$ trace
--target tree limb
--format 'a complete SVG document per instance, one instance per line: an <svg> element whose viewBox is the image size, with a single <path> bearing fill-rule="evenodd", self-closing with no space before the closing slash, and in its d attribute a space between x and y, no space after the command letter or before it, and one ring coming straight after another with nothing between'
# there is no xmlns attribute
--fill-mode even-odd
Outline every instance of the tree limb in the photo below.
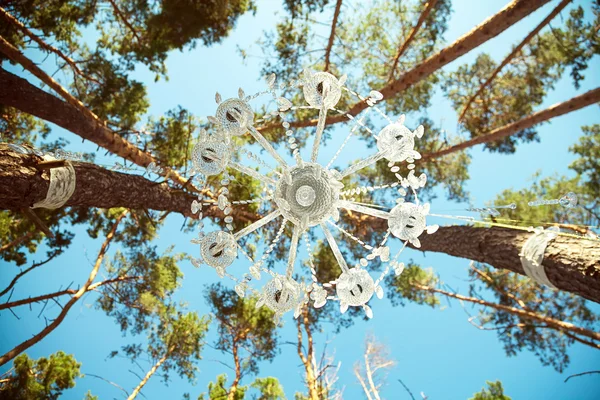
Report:
<svg viewBox="0 0 600 400"><path fill-rule="evenodd" d="M417 83L427 78L436 71L501 33L545 4L550 0L514 0L496 14L486 20L445 48L431 56L379 90L385 98L392 98ZM350 115L355 116L368 107L367 102L361 101L351 106L348 111ZM298 121L290 123L290 127L304 127L317 125L318 119ZM339 114L327 118L326 124L332 124L347 121L346 116ZM262 132L278 128L278 123L265 126L258 130Z"/></svg>
<svg viewBox="0 0 600 400"><path fill-rule="evenodd" d="M335 36L335 31L339 16L342 3L342 0L337 0L333 17L332 25L331 26L331 30L328 42L325 52L325 62L324 71L328 73L330 66L330 56Z"/></svg>
<svg viewBox="0 0 600 400"><path fill-rule="evenodd" d="M94 266L85 284L78 290L64 307L58 317L49 324L40 332L29 339L21 343L0 357L0 366L5 364L21 353L40 341L55 329L64 319L70 309L88 290L96 276L101 265L109 245L116 232L118 226L122 219L127 215L128 211L124 211L116 220L102 245Z"/></svg>
<svg viewBox="0 0 600 400"><path fill-rule="evenodd" d="M458 122L460 123L473 102L495 78L505 66L509 64L512 59L521 51L530 40L534 37L557 15L573 0L562 0L543 21L534 28L511 52L492 73L484 83L480 85L478 90L468 99L461 112L458 118Z"/></svg>
<svg viewBox="0 0 600 400"><path fill-rule="evenodd" d="M425 5L423 10L416 24L412 29L405 41L399 45L398 49L394 57L390 71L388 77L388 83L393 81L396 69L400 58L405 52L409 47L412 42L416 36L422 25L425 21L435 6L438 0L429 0Z"/></svg>

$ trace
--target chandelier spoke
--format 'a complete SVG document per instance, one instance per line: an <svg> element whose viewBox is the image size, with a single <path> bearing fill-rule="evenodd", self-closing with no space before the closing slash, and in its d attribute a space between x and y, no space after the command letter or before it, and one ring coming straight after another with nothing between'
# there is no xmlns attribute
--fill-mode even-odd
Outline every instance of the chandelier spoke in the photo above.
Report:
<svg viewBox="0 0 600 400"><path fill-rule="evenodd" d="M338 201L338 206L347 210L354 211L382 219L388 219L390 214L389 212L375 209L365 206L348 201L344 200Z"/></svg>
<svg viewBox="0 0 600 400"><path fill-rule="evenodd" d="M345 170L341 174L343 178L375 163L386 156L387 151L379 151L379 152L360 161L352 165Z"/></svg>
<svg viewBox="0 0 600 400"><path fill-rule="evenodd" d="M286 272L286 277L291 278L293 273L295 261L297 256L300 233L301 229L297 226L295 226L293 232L289 251L288 264Z"/></svg>
<svg viewBox="0 0 600 400"><path fill-rule="evenodd" d="M234 238L237 242L241 238L251 233L265 225L281 215L280 210L276 210L251 224L239 231L234 234Z"/></svg>
<svg viewBox="0 0 600 400"><path fill-rule="evenodd" d="M317 162L318 153L320 148L320 143L322 138L322 134L324 130L326 118L327 118L327 109L325 108L325 104L319 109L319 115L316 132L311 156L311 162Z"/></svg>
<svg viewBox="0 0 600 400"><path fill-rule="evenodd" d="M288 167L288 165L284 159L280 156L269 142L265 139L263 135L252 126L248 127L251 134L256 141L280 164L284 167Z"/></svg>
<svg viewBox="0 0 600 400"><path fill-rule="evenodd" d="M338 263L342 270L342 271L347 272L349 269L345 260L331 232L327 226L325 222L320 224L320 225L326 237L328 243L333 252L334 255Z"/></svg>
<svg viewBox="0 0 600 400"><path fill-rule="evenodd" d="M232 168L261 182L266 185L275 185L276 181L271 178L261 174L257 171L253 169L243 165L236 162L230 161L228 166Z"/></svg>

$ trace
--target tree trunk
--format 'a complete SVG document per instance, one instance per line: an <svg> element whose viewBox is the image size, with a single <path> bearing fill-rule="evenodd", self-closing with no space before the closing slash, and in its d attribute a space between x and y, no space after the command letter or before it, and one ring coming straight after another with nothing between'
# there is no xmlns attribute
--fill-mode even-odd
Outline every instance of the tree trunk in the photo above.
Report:
<svg viewBox="0 0 600 400"><path fill-rule="evenodd" d="M434 153L422 154L422 160L426 160L433 159L480 144L496 141L512 135L542 122L594 104L600 101L600 88L596 88L576 97L564 102L556 104L544 110L536 112L520 120L496 129L490 132Z"/></svg>
<svg viewBox="0 0 600 400"><path fill-rule="evenodd" d="M420 236L421 248L417 250L439 252L488 264L499 269L506 269L520 274L525 275L519 256L524 244L533 233L518 230L494 227L489 228L468 226L449 226L441 228L433 235L424 234ZM560 235L548 243L544 256L543 263L547 277L558 289L573 293L600 304L600 241L596 240L580 239Z"/></svg>
<svg viewBox="0 0 600 400"><path fill-rule="evenodd" d="M85 284L73 296L62 309L58 316L40 332L29 339L21 343L0 357L0 366L5 364L21 353L40 341L53 331L64 319L70 309L89 289L99 270L103 260L104 256L121 220L125 217L128 211L125 211L117 218L100 249L96 262Z"/></svg>
<svg viewBox="0 0 600 400"><path fill-rule="evenodd" d="M126 400L131 400L135 399L141 390L152 376L158 369L166 360L172 350L170 348L157 362L147 373L137 386L129 396Z"/></svg>
<svg viewBox="0 0 600 400"><path fill-rule="evenodd" d="M436 71L489 40L495 37L545 4L550 0L514 0L503 9L482 23L447 47L418 64L398 78L379 90L387 98L391 98L434 73ZM354 116L367 108L367 103L362 101L351 106L348 112ZM290 124L290 126L299 127L315 126L319 120L314 120L297 121ZM326 124L343 122L348 119L342 114L332 116L327 118ZM266 131L274 128L279 125L269 125L258 130Z"/></svg>
<svg viewBox="0 0 600 400"><path fill-rule="evenodd" d="M76 175L76 188L71 198L67 201L66 206L80 206L102 208L124 207L131 209L148 209L177 212L187 217L198 218L191 213L190 206L197 196L170 187L165 183L155 183L141 176L111 171L90 163L72 162ZM46 171L39 171L34 167L42 158L31 154L21 154L14 151L4 144L0 144L0 209L18 210L25 206L30 206L39 201L44 199L48 190L50 173ZM236 207L233 214L237 221L246 222L254 222L259 216ZM203 212L205 216L222 218L225 214L215 206L205 208Z"/></svg>
<svg viewBox="0 0 600 400"><path fill-rule="evenodd" d="M229 390L228 396L228 400L235 400L238 386L241 379L241 367L239 358L237 341L234 339L232 350L234 360L235 370L235 377Z"/></svg>

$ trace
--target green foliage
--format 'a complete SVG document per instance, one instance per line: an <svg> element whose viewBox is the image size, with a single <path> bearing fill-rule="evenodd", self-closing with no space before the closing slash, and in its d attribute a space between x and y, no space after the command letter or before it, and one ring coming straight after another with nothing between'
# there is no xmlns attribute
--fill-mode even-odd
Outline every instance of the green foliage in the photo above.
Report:
<svg viewBox="0 0 600 400"><path fill-rule="evenodd" d="M193 137L194 131L198 129L199 120L186 110L180 107L170 110L157 120L150 119L148 123L148 128L153 134L152 143L153 151L157 157L161 161L161 165L165 165L178 168L186 166L191 157L193 145Z"/></svg>
<svg viewBox="0 0 600 400"><path fill-rule="evenodd" d="M390 288L388 295L393 305L406 305L407 301L414 302L418 304L433 307L437 307L440 303L439 298L434 294L427 291L415 288L416 285L435 287L439 281L431 268L425 269L411 262L405 268L400 276L395 276L389 275L386 280Z"/></svg>
<svg viewBox="0 0 600 400"><path fill-rule="evenodd" d="M473 397L468 400L511 400L511 398L504 395L504 390L501 381L497 381L493 382L489 381L485 381L488 386L487 388L483 388L480 392L475 393Z"/></svg>
<svg viewBox="0 0 600 400"><path fill-rule="evenodd" d="M123 354L134 362L140 359L151 359L153 364L161 362L160 373L165 383L169 381L169 373L173 371L183 378L193 381L198 370L196 364L201 358L201 352L204 345L204 341L210 322L207 317L199 317L196 312L183 313L172 305L167 305L156 310L154 322L148 329L148 342L145 348L139 344L130 344L122 347ZM113 357L119 355L119 351L114 351L109 355Z"/></svg>
<svg viewBox="0 0 600 400"><path fill-rule="evenodd" d="M261 393L259 395L254 397L254 399L259 400L285 400L285 394L282 387L277 378L273 377L267 377L265 378L257 378L251 385L252 388L257 390Z"/></svg>
<svg viewBox="0 0 600 400"><path fill-rule="evenodd" d="M227 374L222 374L217 377L217 382L209 382L208 387L208 399L204 394L200 394L197 400L227 400L229 392L225 387L227 383ZM243 400L245 396L247 390L247 386L238 386L236 392L234 396L234 400Z"/></svg>
<svg viewBox="0 0 600 400"><path fill-rule="evenodd" d="M48 358L42 357L37 360L33 360L25 354L21 354L14 359L14 364L10 375L5 378L8 380L0 385L0 399L21 400L51 400L58 399L64 391L75 386L75 379L81 377L80 370L81 364L76 361L73 355L69 355L59 350Z"/></svg>
<svg viewBox="0 0 600 400"><path fill-rule="evenodd" d="M253 400L285 400L285 394L282 387L277 379L273 377L267 377L265 378L256 378L255 381L249 386L238 386L234 396L234 400L244 400L250 392ZM207 393L200 394L197 400L203 400L207 399L214 400L224 400L228 398L229 391L226 389L227 383L227 374L222 374L217 377L216 382L209 382ZM257 390L258 394L251 394L252 392Z"/></svg>
<svg viewBox="0 0 600 400"><path fill-rule="evenodd" d="M110 277L136 277L133 279L100 287L100 296L97 301L98 307L108 315L114 318L124 333L130 329L133 333L138 334L149 328L156 313L164 310L169 298L179 286L183 275L178 266L178 262L184 258L182 254L172 255L168 252L162 255L158 255L154 247L145 247L143 251L126 254L118 251L111 262L107 263L106 270Z"/></svg>
<svg viewBox="0 0 600 400"><path fill-rule="evenodd" d="M504 215L509 222L526 226L552 225L557 224L561 227L582 234L587 233L588 227L596 226L596 230L600 224L600 186L598 179L600 175L599 153L598 148L600 144L600 125L582 127L583 135L575 145L569 149L579 157L568 167L578 174L570 179L561 175L538 179L538 175L534 176L534 182L527 188L518 190L507 189L498 195L492 204L509 204L513 203L517 206L515 210L507 209ZM533 199L557 199L569 192L575 192L578 197L578 207L573 208L555 207L530 207L526 204Z"/></svg>
<svg viewBox="0 0 600 400"><path fill-rule="evenodd" d="M216 349L224 352L239 351L243 349L249 353L241 362L242 376L246 373L258 374L258 362L266 360L272 360L278 352L278 339L276 331L277 326L273 319L274 313L266 307L256 308L257 298L240 298L233 290L225 288L222 284L213 284L206 289L205 296L207 302L218 323L218 337L214 345Z"/></svg>
<svg viewBox="0 0 600 400"><path fill-rule="evenodd" d="M96 77L95 81L80 78L75 74L72 86L79 100L83 103L102 120L109 121L113 126L117 126L124 130L132 129L149 107L145 86L140 82L128 78L128 72L120 65L108 59L106 54L98 51L89 54L81 54L86 60L81 69L86 76Z"/></svg>

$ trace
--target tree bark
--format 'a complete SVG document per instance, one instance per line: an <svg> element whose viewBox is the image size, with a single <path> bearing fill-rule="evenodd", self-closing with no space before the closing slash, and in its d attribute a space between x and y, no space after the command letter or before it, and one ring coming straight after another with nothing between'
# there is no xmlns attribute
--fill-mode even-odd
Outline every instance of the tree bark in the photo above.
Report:
<svg viewBox="0 0 600 400"><path fill-rule="evenodd" d="M141 176L111 171L90 163L72 162L76 175L76 186L75 191L65 206L80 206L102 208L124 207L131 209L148 209L177 212L187 217L197 218L197 215L191 213L190 206L196 196L181 190L170 188L167 183L155 183ZM17 210L28 207L45 198L48 190L50 171L38 171L34 166L43 159L35 155L17 153L5 144L0 144L0 209ZM237 221L253 222L261 216L236 208L233 214ZM204 208L204 215L211 217L224 217L223 212L214 206Z"/></svg>
<svg viewBox="0 0 600 400"><path fill-rule="evenodd" d="M129 396L126 400L131 400L135 399L141 390L145 385L151 377L165 361L166 361L172 350L173 349L169 349L157 362L147 373L137 386Z"/></svg>
<svg viewBox="0 0 600 400"><path fill-rule="evenodd" d="M441 228L433 235L424 234L420 236L421 248L416 250L439 252L488 264L496 268L509 270L513 272L525 275L519 256L524 244L533 233L524 231L495 227L449 226ZM600 304L600 241L595 240L581 239L560 235L548 244L544 256L543 263L547 277L558 289L573 293Z"/></svg>
<svg viewBox="0 0 600 400"><path fill-rule="evenodd" d="M548 120L588 106L596 103L600 101L600 88L595 88L581 95L575 97L567 101L553 105L544 110L536 112L520 120L496 129L488 133L484 134L437 152L422 155L422 160L433 159L480 144L496 141L512 135L540 123Z"/></svg>
<svg viewBox="0 0 600 400"><path fill-rule="evenodd" d="M524 47L535 36L557 15L573 0L562 0L543 21L534 28L511 52L492 73L488 78L468 100L464 106L458 118L458 122L461 122L464 116L472 103L493 80L499 73Z"/></svg>
<svg viewBox="0 0 600 400"><path fill-rule="evenodd" d="M582 336L596 341L600 341L600 333L575 325L571 323L544 316L538 313L490 302L480 299L461 295L436 288L417 284L412 285L419 290L428 291L432 293L437 293L449 297L493 308L497 310L506 312L524 319L540 322L545 324L549 327L556 330ZM592 348L600 349L600 344L591 342L587 342Z"/></svg>
<svg viewBox="0 0 600 400"><path fill-rule="evenodd" d="M436 71L501 33L545 4L550 0L514 0L496 14L489 18L469 32L444 49L428 58L408 71L398 78L379 90L385 98L392 98L401 92L431 75ZM351 106L347 113L355 116L368 107L366 102L361 101ZM319 119L290 122L291 127L300 127L315 126ZM346 121L347 119L344 115L338 114L327 118L326 124L332 124ZM258 131L267 131L279 125L267 125Z"/></svg>
<svg viewBox="0 0 600 400"><path fill-rule="evenodd" d="M58 316L40 332L29 339L21 343L0 357L0 366L5 364L24 351L39 342L59 326L66 316L68 312L73 306L89 289L99 270L109 245L116 232L118 226L122 219L127 215L128 211L124 211L116 220L102 245L94 266L86 282L73 296L65 305Z"/></svg>
<svg viewBox="0 0 600 400"><path fill-rule="evenodd" d="M230 387L228 395L228 400L235 400L237 391L241 377L241 368L239 356L238 351L238 346L237 341L234 337L232 348L233 357L234 359L235 371L235 376L231 386Z"/></svg>

